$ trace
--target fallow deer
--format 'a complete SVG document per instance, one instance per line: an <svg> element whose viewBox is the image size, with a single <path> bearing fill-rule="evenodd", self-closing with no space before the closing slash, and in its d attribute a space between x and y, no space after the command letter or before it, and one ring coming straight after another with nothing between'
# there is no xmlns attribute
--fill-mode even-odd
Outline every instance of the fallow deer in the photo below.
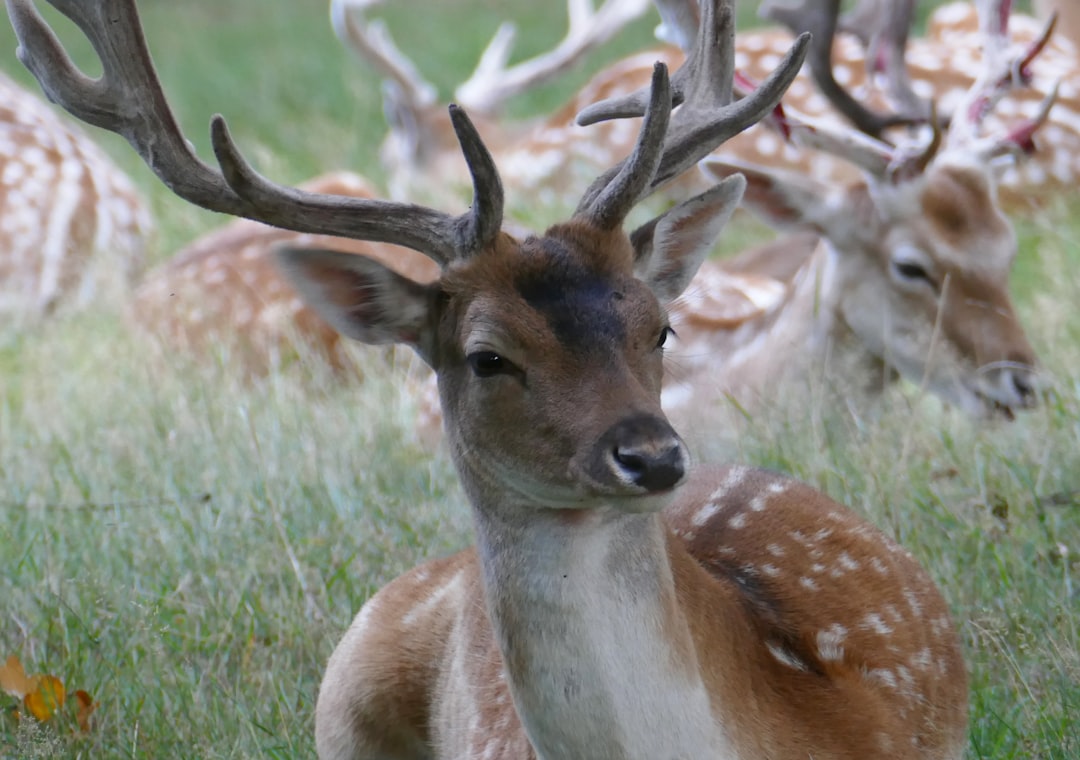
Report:
<svg viewBox="0 0 1080 760"><path fill-rule="evenodd" d="M149 210L131 181L85 133L63 119L41 99L0 73L0 312L6 325L27 326L56 311L76 310L96 302L115 302L127 294L141 271L145 246L152 227Z"/></svg>
<svg viewBox="0 0 1080 760"><path fill-rule="evenodd" d="M946 135L935 133L924 149L908 142L895 147L855 132L779 117L778 127L804 146L828 151L860 169L865 179L855 184L837 184L709 157L702 167L715 180L739 171L749 181L745 201L775 226L808 229L822 236L803 256L800 268L773 282L751 267L736 275L715 262L699 271L700 286L672 309L672 323L682 340L676 356L681 376L665 389L666 409L674 415L699 414L706 401L734 396L745 406L774 395L779 383L819 375L828 363L837 365L848 387L861 375L872 392L894 371L972 414L1012 413L1035 405L1039 383L1035 356L1009 298L1008 277L1016 252L1015 234L996 201L995 158L1023 150L1048 116L1055 96L1047 97L1035 117L1002 135L986 137L982 129L991 108L1011 90L1007 77L1021 65L1009 60L1005 44L1009 2L986 0L983 4L983 71L959 105ZM741 288L749 297L740 304L728 294ZM625 107L617 103L598 107L615 112Z"/></svg>
<svg viewBox="0 0 1080 760"><path fill-rule="evenodd" d="M124 134L161 178L191 203L285 227L408 246L440 264L440 278L424 286L360 255L284 250L279 261L307 299L345 335L367 343L411 346L437 371L451 449L474 515L478 547L422 566L391 583L365 604L331 659L316 708L316 741L322 758L625 758L960 758L965 741L966 679L960 644L941 594L913 557L862 519L810 488L779 475L742 467L690 469L686 448L661 411L662 346L670 330L662 306L685 287L742 194L743 180L728 179L626 235L622 224L635 203L773 108L806 52L804 37L757 93L731 105L733 9L729 0L710 3L688 62L669 82L664 64L657 64L637 144L631 155L591 184L571 219L521 242L501 230L503 199L498 171L471 122L458 107L450 113L473 179L473 207L459 217L408 204L317 195L276 185L255 172L239 154L220 116L211 121L218 170L197 160L176 125L154 75L132 0L50 0L83 30L103 58L104 78L88 87L30 0L6 0L21 43L20 55L52 97L83 119Z"/></svg>

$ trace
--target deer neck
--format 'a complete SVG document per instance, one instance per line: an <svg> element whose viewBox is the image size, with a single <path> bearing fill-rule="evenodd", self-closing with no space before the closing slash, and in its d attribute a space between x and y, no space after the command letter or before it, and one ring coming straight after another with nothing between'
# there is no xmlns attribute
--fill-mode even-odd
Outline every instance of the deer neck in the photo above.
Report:
<svg viewBox="0 0 1080 760"><path fill-rule="evenodd" d="M717 727L713 705L703 683L689 625L679 605L669 554L667 529L658 513L627 514L603 505L587 510L542 509L521 499L490 496L472 500L486 606L504 662L509 686L523 724L539 758L588 757L612 760L723 757L729 743Z"/></svg>

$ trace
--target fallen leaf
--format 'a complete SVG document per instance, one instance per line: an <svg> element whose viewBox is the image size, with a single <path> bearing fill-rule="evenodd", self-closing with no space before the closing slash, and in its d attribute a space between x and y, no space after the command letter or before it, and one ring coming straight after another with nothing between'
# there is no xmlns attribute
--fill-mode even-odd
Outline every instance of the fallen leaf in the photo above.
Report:
<svg viewBox="0 0 1080 760"><path fill-rule="evenodd" d="M85 690L77 690L74 695L78 705L76 714L76 718L81 731L87 734L90 730L90 719L94 711L98 708L100 703L94 702L91 696Z"/></svg>
<svg viewBox="0 0 1080 760"><path fill-rule="evenodd" d="M65 701L65 687L60 679L51 675L39 675L34 678L36 688L24 696L24 704L34 717L43 722L49 720L58 709L62 707Z"/></svg>
<svg viewBox="0 0 1080 760"><path fill-rule="evenodd" d="M0 666L0 689L12 696L22 699L35 688L34 679L27 677L22 665L17 656L11 655L3 666Z"/></svg>

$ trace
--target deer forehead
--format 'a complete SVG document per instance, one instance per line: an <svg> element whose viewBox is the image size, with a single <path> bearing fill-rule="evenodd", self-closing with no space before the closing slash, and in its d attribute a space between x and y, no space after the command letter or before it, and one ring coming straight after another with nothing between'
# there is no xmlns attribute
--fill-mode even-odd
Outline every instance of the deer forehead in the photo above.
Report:
<svg viewBox="0 0 1080 760"><path fill-rule="evenodd" d="M887 241L883 253L887 255L900 244L912 245L920 249L954 277L970 276L1002 282L1006 281L1015 253L1015 238L1010 224L998 206L995 187L987 169L958 160L950 159L933 165L923 176L901 184L880 186L874 189L874 201L888 233L880 239Z"/></svg>
<svg viewBox="0 0 1080 760"><path fill-rule="evenodd" d="M625 235L577 229L570 225L550 230L545 236L529 238L519 245L498 247L492 254L479 257L461 270L449 273L443 285L452 297L464 298L461 339L466 351L483 349L517 351L554 344L572 352L601 347L610 349L622 344L630 337L658 325L661 319L660 307L646 286L633 276L633 252Z"/></svg>

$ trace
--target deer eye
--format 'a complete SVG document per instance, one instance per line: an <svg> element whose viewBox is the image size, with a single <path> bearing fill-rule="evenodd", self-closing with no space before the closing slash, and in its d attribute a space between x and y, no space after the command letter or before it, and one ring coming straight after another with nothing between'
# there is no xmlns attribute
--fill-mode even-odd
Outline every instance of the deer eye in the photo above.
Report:
<svg viewBox="0 0 1080 760"><path fill-rule="evenodd" d="M515 366L495 352L487 351L480 351L471 354L466 358L469 366L477 377L485 378L500 374L505 374L516 370Z"/></svg>
<svg viewBox="0 0 1080 760"><path fill-rule="evenodd" d="M937 284L924 264L921 256L897 256L892 259L891 264L892 276L902 285L926 284L936 289Z"/></svg>
<svg viewBox="0 0 1080 760"><path fill-rule="evenodd" d="M665 326L660 332L657 342L656 348L662 349L665 345L669 337L676 334L674 330L669 326Z"/></svg>

